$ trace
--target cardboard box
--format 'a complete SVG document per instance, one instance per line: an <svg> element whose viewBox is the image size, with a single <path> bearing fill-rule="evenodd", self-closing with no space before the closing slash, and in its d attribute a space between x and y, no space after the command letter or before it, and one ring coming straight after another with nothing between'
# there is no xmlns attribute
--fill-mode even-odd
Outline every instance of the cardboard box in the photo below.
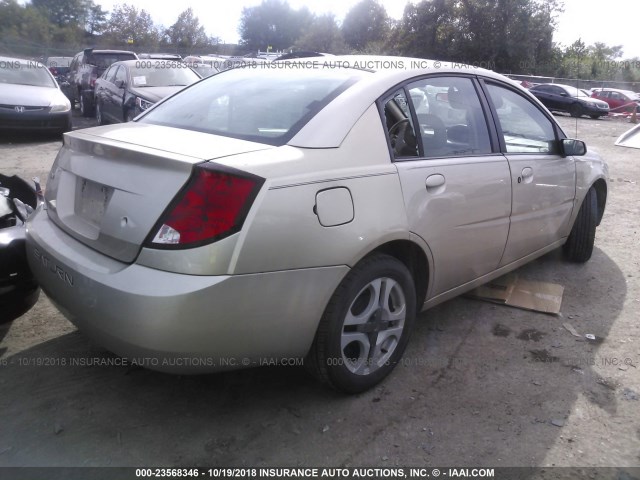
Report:
<svg viewBox="0 0 640 480"><path fill-rule="evenodd" d="M467 296L494 303L506 305L527 310L535 311L552 314L558 314L560 310L564 288L562 285L545 282L532 281L521 279L516 274L508 274L489 283L475 289L468 293Z"/></svg>

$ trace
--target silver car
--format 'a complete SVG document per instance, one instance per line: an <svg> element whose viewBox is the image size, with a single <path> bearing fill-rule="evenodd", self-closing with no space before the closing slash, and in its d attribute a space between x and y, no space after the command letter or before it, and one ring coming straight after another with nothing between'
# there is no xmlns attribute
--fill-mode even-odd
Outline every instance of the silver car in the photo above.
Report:
<svg viewBox="0 0 640 480"><path fill-rule="evenodd" d="M42 64L35 61L0 56L0 134L22 130L64 133L72 130L72 119L71 104L62 91L49 69Z"/></svg>
<svg viewBox="0 0 640 480"><path fill-rule="evenodd" d="M551 114L531 94L503 76L485 70L407 58L339 57L274 63L269 67L231 69L203 80L150 108L133 123L85 129L68 134L48 177L45 203L28 222L28 260L45 293L78 328L113 352L155 370L192 373L282 363L299 358L322 380L343 391L359 393L387 376L404 353L417 313L465 292L563 245L569 261L584 262L590 258L607 197L607 164L580 141L568 139Z"/></svg>

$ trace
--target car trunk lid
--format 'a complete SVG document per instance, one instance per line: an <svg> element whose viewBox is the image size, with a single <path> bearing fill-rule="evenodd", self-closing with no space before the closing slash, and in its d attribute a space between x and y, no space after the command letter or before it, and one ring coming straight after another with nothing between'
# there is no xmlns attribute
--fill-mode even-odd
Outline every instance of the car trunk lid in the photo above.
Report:
<svg viewBox="0 0 640 480"><path fill-rule="evenodd" d="M49 175L45 196L49 217L63 230L86 245L106 255L124 262L131 262L135 260L145 239L161 215L190 177L195 165L206 161L248 152L272 148L268 145L161 126L134 124L126 124L78 131L68 134Z"/></svg>

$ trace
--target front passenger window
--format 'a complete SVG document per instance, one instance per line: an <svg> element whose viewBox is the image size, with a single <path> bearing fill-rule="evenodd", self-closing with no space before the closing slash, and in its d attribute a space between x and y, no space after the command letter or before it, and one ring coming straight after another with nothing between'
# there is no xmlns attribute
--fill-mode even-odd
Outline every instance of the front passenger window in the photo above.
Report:
<svg viewBox="0 0 640 480"><path fill-rule="evenodd" d="M533 102L510 90L496 85L487 84L488 91L497 113L507 153L557 153L557 145L555 131L551 122L536 106Z"/></svg>

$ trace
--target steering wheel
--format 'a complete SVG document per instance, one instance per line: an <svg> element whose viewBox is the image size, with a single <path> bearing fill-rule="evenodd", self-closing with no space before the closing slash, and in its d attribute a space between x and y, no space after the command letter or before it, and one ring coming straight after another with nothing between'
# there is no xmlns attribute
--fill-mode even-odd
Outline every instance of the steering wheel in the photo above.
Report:
<svg viewBox="0 0 640 480"><path fill-rule="evenodd" d="M403 123L408 122L409 122L409 118L402 118L391 126L388 131L390 136L393 136L396 129L398 129Z"/></svg>
<svg viewBox="0 0 640 480"><path fill-rule="evenodd" d="M393 124L389 129L389 134L391 146L393 150L395 156L399 156L403 155L403 152L407 146L405 136L407 132L407 129L410 125L409 118L402 118L402 119Z"/></svg>

